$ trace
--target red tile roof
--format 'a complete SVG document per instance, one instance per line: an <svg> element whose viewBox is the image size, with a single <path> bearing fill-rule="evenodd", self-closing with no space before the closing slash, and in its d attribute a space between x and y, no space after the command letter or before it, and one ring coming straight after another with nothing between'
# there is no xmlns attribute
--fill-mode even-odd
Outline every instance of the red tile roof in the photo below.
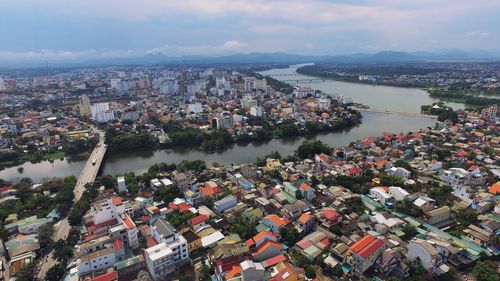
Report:
<svg viewBox="0 0 500 281"><path fill-rule="evenodd" d="M322 212L323 217L324 217L328 220L337 220L340 215L335 211L330 209L327 209Z"/></svg>
<svg viewBox="0 0 500 281"><path fill-rule="evenodd" d="M375 239L375 240L358 252L358 254L366 260L378 250L384 246L384 242L383 241L379 239Z"/></svg>
<svg viewBox="0 0 500 281"><path fill-rule="evenodd" d="M350 251L354 253L358 253L360 251L374 240L376 239L374 237L370 235L366 235L361 239L350 247L349 250Z"/></svg>
<svg viewBox="0 0 500 281"><path fill-rule="evenodd" d="M130 229L135 227L135 225L130 218L131 217L125 216L123 220L124 223L127 228Z"/></svg>
<svg viewBox="0 0 500 281"><path fill-rule="evenodd" d="M266 241L258 247L257 248L254 253L251 254L254 256L260 254L264 252L270 247L275 247L281 250L285 248L284 247L282 244L269 240Z"/></svg>
<svg viewBox="0 0 500 281"><path fill-rule="evenodd" d="M273 257L262 262L263 266L267 268L277 264L283 261L287 260L287 258L282 254L279 255L274 257Z"/></svg>
<svg viewBox="0 0 500 281"><path fill-rule="evenodd" d="M120 240L115 240L113 245L113 249L116 251L122 249L123 249L123 242Z"/></svg>
<svg viewBox="0 0 500 281"><path fill-rule="evenodd" d="M201 223L206 221L208 218L208 216L204 214L200 214L202 215L199 215L195 217L190 220L190 225L193 226Z"/></svg>
<svg viewBox="0 0 500 281"><path fill-rule="evenodd" d="M246 241L247 246L251 247L252 246L259 241L265 238L267 240L271 237L275 238L277 241L278 235L266 230L264 230L255 235L255 236L251 238Z"/></svg>
<svg viewBox="0 0 500 281"><path fill-rule="evenodd" d="M149 247L150 247L154 246L158 244L156 240L151 236L148 236L146 240Z"/></svg>
<svg viewBox="0 0 500 281"><path fill-rule="evenodd" d="M99 224L95 225L91 225L87 226L87 230L91 232L95 231L96 230L107 226L114 225L118 223L117 219L111 219L111 220L103 222Z"/></svg>
<svg viewBox="0 0 500 281"><path fill-rule="evenodd" d="M226 274L224 278L227 280L237 276L241 274L241 266L239 265L237 265L232 267L231 271L230 271Z"/></svg>
<svg viewBox="0 0 500 281"><path fill-rule="evenodd" d="M113 205L118 206L122 205L122 201L120 197L116 197L112 198L112 201Z"/></svg>
<svg viewBox="0 0 500 281"><path fill-rule="evenodd" d="M107 273L94 278L89 281L111 281L118 280L118 273L116 271L112 271L112 272Z"/></svg>

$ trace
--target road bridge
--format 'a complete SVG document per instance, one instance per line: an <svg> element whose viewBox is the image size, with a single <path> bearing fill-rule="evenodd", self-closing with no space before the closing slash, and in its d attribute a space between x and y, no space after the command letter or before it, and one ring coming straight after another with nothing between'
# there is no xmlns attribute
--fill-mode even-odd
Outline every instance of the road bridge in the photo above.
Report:
<svg viewBox="0 0 500 281"><path fill-rule="evenodd" d="M99 130L99 141L92 152L83 169L78 179L74 189L74 203L78 201L84 193L86 184L94 182L96 178L104 158L108 146L104 143L105 137L105 133ZM40 258L40 265L38 269L38 278L41 280L45 280L46 273L53 265L57 263L53 256L53 249L51 252ZM54 233L53 240L56 241L60 239L66 239L71 228L68 221L67 216L54 225Z"/></svg>
<svg viewBox="0 0 500 281"><path fill-rule="evenodd" d="M419 113L403 112L388 110L373 109L356 107L350 107L353 109L362 112L370 112L388 114L404 116L417 117L428 118L433 119L437 119L438 117L434 115L423 114Z"/></svg>
<svg viewBox="0 0 500 281"><path fill-rule="evenodd" d="M316 78L313 78L309 79L291 79L279 80L282 82L293 84L306 83L323 82L324 82L328 79Z"/></svg>

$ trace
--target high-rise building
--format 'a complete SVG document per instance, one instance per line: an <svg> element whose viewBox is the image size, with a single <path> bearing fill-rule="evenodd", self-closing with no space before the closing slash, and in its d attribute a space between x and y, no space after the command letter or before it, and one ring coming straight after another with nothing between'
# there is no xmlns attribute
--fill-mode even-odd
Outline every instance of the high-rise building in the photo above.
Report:
<svg viewBox="0 0 500 281"><path fill-rule="evenodd" d="M91 106L89 97L86 95L83 95L79 96L79 106L80 116L85 116L90 114L91 112Z"/></svg>

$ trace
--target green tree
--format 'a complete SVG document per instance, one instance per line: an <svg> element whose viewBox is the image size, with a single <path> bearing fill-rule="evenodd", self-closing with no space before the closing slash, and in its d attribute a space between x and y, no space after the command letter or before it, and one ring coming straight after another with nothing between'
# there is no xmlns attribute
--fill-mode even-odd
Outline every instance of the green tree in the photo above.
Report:
<svg viewBox="0 0 500 281"><path fill-rule="evenodd" d="M53 281L62 280L62 279L64 276L65 272L65 268L59 263L58 263L54 265L47 271L46 278L45 280L49 281Z"/></svg>
<svg viewBox="0 0 500 281"><path fill-rule="evenodd" d="M322 153L329 155L331 154L330 147L327 145L318 140L313 140L311 141L305 141L299 146L295 152L298 157L302 159L310 158L308 159L310 159L314 157L314 155Z"/></svg>
<svg viewBox="0 0 500 281"><path fill-rule="evenodd" d="M73 251L73 246L72 246L65 240L59 240L55 242L54 247L54 252L53 254L56 260L61 263L67 262L71 257L73 257L74 252Z"/></svg>
<svg viewBox="0 0 500 281"><path fill-rule="evenodd" d="M299 241L300 237L299 238L298 232L295 228L291 228L289 229L285 227L283 228L281 228L280 233L281 240L287 245L290 247L291 247L296 244L295 243Z"/></svg>
<svg viewBox="0 0 500 281"><path fill-rule="evenodd" d="M313 267L308 265L306 266L305 267L305 276L310 279L316 278L317 276L317 275Z"/></svg>
<svg viewBox="0 0 500 281"><path fill-rule="evenodd" d="M498 281L500 280L500 276L497 271L497 266L495 262L487 260L483 261L478 261L475 265L473 269L473 274L477 281Z"/></svg>
<svg viewBox="0 0 500 281"><path fill-rule="evenodd" d="M405 238L407 239L411 239L412 238L417 234L417 230L414 226L410 224L406 224L402 229L402 230L405 234Z"/></svg>

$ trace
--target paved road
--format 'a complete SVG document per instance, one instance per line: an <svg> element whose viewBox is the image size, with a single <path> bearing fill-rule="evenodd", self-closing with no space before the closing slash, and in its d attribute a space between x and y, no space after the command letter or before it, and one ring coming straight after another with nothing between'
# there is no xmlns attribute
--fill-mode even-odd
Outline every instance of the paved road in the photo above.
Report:
<svg viewBox="0 0 500 281"><path fill-rule="evenodd" d="M94 149L84 167L83 170L78 179L74 191L75 197L74 202L78 201L81 197L85 189L85 185L94 181L98 172L107 148L107 145L104 144L105 134L101 130L100 135L99 142ZM56 224L54 225L55 229L53 240L56 241L67 237L71 228L66 217ZM40 259L41 263L37 275L38 279L43 280L49 268L53 266L56 262L53 258L53 251L44 256ZM94 159L96 163L93 163Z"/></svg>

